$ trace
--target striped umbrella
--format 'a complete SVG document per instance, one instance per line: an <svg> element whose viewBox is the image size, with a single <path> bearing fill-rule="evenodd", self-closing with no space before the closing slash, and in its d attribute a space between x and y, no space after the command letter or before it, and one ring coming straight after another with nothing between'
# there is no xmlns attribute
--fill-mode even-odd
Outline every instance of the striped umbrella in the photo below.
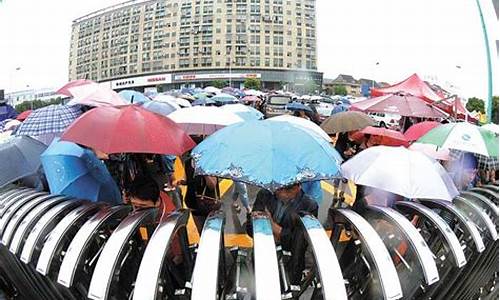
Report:
<svg viewBox="0 0 500 300"><path fill-rule="evenodd" d="M489 156L498 157L499 146L499 137L490 131L479 127L475 125L463 122L465 123L452 123L441 125L431 130L417 141L420 143L432 144L440 147L474 153Z"/></svg>

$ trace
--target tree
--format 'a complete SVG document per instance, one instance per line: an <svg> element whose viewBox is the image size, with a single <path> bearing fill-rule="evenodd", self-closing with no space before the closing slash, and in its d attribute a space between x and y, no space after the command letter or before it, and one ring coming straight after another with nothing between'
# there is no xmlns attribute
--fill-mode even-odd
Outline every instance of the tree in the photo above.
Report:
<svg viewBox="0 0 500 300"><path fill-rule="evenodd" d="M223 80L213 80L210 85L220 89L225 88L223 87L227 86L227 82Z"/></svg>
<svg viewBox="0 0 500 300"><path fill-rule="evenodd" d="M345 86L337 85L335 86L334 87L334 93L335 95L339 95L346 96L347 94L347 90Z"/></svg>
<svg viewBox="0 0 500 300"><path fill-rule="evenodd" d="M260 79L256 78L246 78L244 82L244 87L247 89L251 89L260 90L261 86L261 82Z"/></svg>
<svg viewBox="0 0 500 300"><path fill-rule="evenodd" d="M485 105L483 100L475 97L471 97L473 98L469 98L466 105L466 109L471 112L476 111L478 111L482 113L485 113Z"/></svg>
<svg viewBox="0 0 500 300"><path fill-rule="evenodd" d="M492 110L491 122L496 123L494 124L499 124L499 96L493 96L492 101L493 105Z"/></svg>
<svg viewBox="0 0 500 300"><path fill-rule="evenodd" d="M20 113L27 110L33 109L33 110L54 104L62 104L62 100L60 96L56 98L51 98L50 100L44 101L37 99L30 101L25 101L15 106L16 111Z"/></svg>
<svg viewBox="0 0 500 300"><path fill-rule="evenodd" d="M309 80L305 82L304 87L305 92L310 93L314 93L319 89L319 85L314 81L313 80Z"/></svg>

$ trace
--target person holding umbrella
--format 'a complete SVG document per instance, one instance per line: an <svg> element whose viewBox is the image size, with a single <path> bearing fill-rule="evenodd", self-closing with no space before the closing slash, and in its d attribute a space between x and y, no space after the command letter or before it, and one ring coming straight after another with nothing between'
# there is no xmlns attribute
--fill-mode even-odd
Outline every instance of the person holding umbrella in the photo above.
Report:
<svg viewBox="0 0 500 300"><path fill-rule="evenodd" d="M312 268L312 258L308 254L306 258L307 243L304 238L304 233L302 228L299 223L301 214L310 214L318 217L318 204L303 192L300 182L278 189L273 193L262 188L258 193L253 208L252 216L266 215L271 222L272 232L276 242L281 245L283 250L290 251L295 254L288 263L287 269L296 271L308 269ZM294 272L290 281L293 284L299 284L301 279L301 272ZM250 236L253 236L253 228L252 223L249 219L246 224L247 232Z"/></svg>

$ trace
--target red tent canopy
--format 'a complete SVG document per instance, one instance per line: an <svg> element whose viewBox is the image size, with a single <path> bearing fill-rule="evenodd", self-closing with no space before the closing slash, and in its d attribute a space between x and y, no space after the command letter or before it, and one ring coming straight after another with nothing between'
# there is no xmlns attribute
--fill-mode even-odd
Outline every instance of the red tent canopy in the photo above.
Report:
<svg viewBox="0 0 500 300"><path fill-rule="evenodd" d="M376 89L371 89L371 96L375 97L387 94L402 92L405 93L410 94L416 97L422 98L430 102L438 101L444 98L444 95L440 95L433 91L425 82L421 80L419 76L415 73L403 81L393 85L387 87Z"/></svg>
<svg viewBox="0 0 500 300"><path fill-rule="evenodd" d="M374 89L371 90L371 96L376 97L388 94L400 93L409 94L423 99L429 103L433 103L434 105L452 116L455 116L460 119L471 119L475 120L465 108L459 98L455 97L443 100L445 96L432 90L430 86L425 82L415 73L406 79L396 84L384 88ZM437 103L433 102L441 101Z"/></svg>

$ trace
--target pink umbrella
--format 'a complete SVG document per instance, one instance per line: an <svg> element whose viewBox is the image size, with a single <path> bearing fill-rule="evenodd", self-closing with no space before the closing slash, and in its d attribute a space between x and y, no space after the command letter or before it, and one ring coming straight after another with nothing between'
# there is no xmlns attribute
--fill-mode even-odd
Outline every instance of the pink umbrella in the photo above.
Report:
<svg viewBox="0 0 500 300"><path fill-rule="evenodd" d="M72 105L79 104L97 107L106 106L114 106L125 105L127 104L123 98L117 93L110 88L101 84L87 84L69 88L69 92L75 97L67 105Z"/></svg>
<svg viewBox="0 0 500 300"><path fill-rule="evenodd" d="M407 129L407 130L404 134L408 141L415 141L417 140L424 135L429 131L434 128L442 124L438 123L440 122L430 121L425 121L413 125Z"/></svg>
<svg viewBox="0 0 500 300"><path fill-rule="evenodd" d="M400 116L415 117L438 118L447 117L444 113L429 104L420 98L409 95L402 95L390 94L357 102L352 104L351 110L357 110L365 112L381 112L400 115Z"/></svg>
<svg viewBox="0 0 500 300"><path fill-rule="evenodd" d="M85 85L90 84L96 84L94 81L86 79L76 79L78 80L74 80L67 83L55 92L58 94L69 96L73 96L69 90L69 89L73 87Z"/></svg>

